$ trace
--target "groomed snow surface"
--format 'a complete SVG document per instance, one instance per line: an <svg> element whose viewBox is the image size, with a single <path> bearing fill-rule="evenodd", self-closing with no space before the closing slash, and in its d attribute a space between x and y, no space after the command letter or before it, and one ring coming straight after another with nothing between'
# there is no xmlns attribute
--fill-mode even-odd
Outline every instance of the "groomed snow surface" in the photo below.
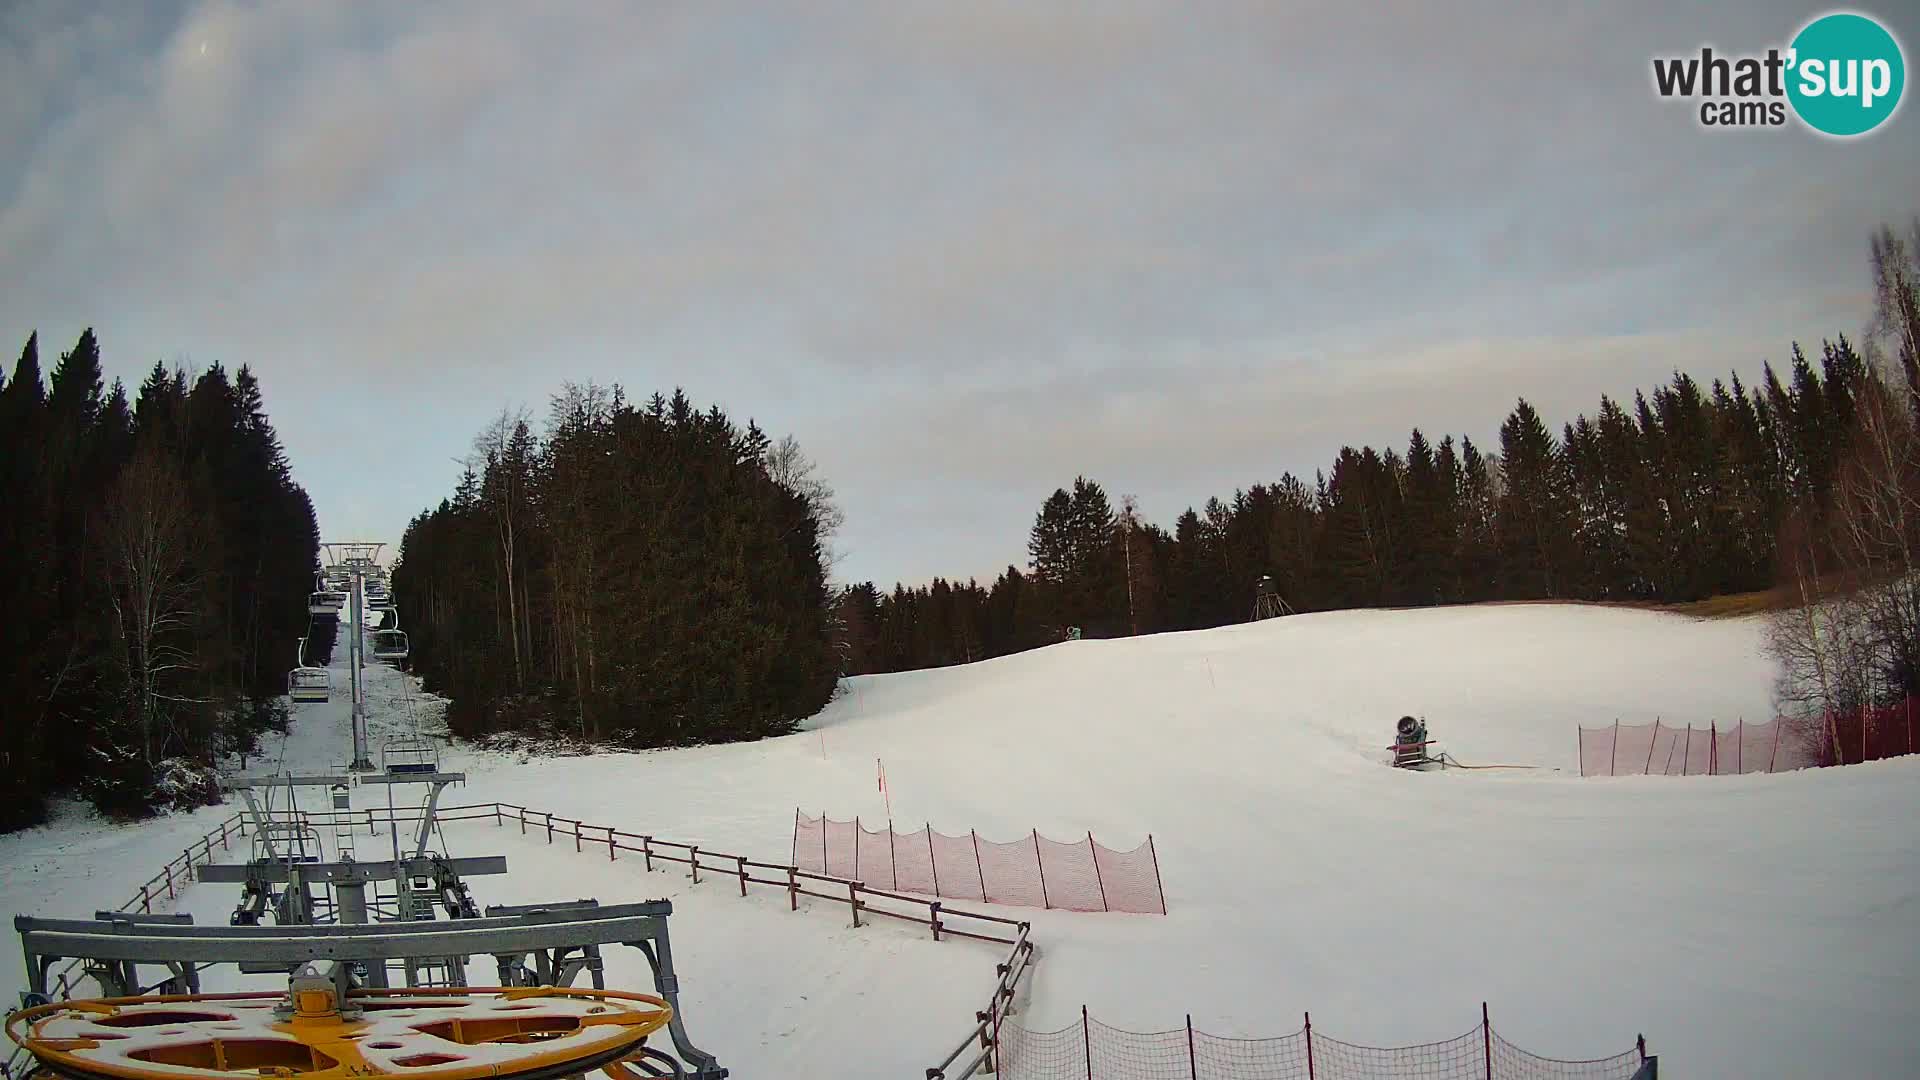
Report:
<svg viewBox="0 0 1920 1080"><path fill-rule="evenodd" d="M1577 725L1766 718L1772 673L1757 624L1577 605L1499 605L1413 611L1326 613L1196 633L1072 643L965 667L859 678L801 734L761 743L642 754L530 760L452 749L444 765L470 773L454 803L506 801L772 861L788 858L794 810L884 821L874 761L884 759L895 823L1010 840L1030 830L1127 848L1153 833L1170 911L1166 917L993 908L1033 919L1041 955L1020 1021L1038 1031L1068 1026L1086 1003L1098 1021L1140 1031L1195 1026L1220 1035L1285 1035L1311 1010L1317 1030L1345 1040L1391 1046L1442 1039L1470 1029L1487 999L1497 1031L1526 1050L1571 1059L1623 1050L1642 1031L1670 1077L1920 1076L1920 758L1772 776L1578 778ZM512 874L470 882L483 905L594 896L606 903L667 896L689 1030L739 1076L915 1077L959 1040L988 993L1001 947L930 940L902 923L851 928L845 906L805 901L796 915L776 889L741 899L731 881L654 872L476 821L447 828L451 854L506 854ZM0 839L0 910L76 916L116 903L226 811L210 810L123 829L71 813L52 826ZM346 756L346 705L301 705L277 763L298 772L328 767ZM1384 765L1396 717L1421 713L1446 750L1466 764L1525 764L1539 769L1407 774ZM436 709L388 668L370 667L376 734L438 724ZM202 923L225 923L238 889L196 885L180 903ZM644 988L644 965L631 950L609 951L610 985ZM356 788L355 805L385 805L384 790ZM23 974L10 963L0 981L10 999Z"/></svg>

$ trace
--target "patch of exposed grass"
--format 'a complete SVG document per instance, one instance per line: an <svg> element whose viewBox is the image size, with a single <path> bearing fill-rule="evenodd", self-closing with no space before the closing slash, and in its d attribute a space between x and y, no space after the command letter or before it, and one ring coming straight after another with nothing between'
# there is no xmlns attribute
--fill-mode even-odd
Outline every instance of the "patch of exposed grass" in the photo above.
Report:
<svg viewBox="0 0 1920 1080"><path fill-rule="evenodd" d="M1765 613L1790 606L1787 598L1782 591L1776 589L1709 597L1698 601L1669 605L1664 609L1680 614L1704 618L1731 618Z"/></svg>

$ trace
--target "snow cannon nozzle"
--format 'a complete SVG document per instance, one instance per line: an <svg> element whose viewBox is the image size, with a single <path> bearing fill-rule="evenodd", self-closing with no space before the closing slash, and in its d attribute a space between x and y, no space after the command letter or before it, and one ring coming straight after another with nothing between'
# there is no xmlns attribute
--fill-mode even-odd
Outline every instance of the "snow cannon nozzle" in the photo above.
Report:
<svg viewBox="0 0 1920 1080"><path fill-rule="evenodd" d="M1417 768L1436 763L1437 759L1429 753L1430 740L1424 720L1410 715L1404 715L1397 721L1395 742L1390 748L1393 754L1393 765L1402 768Z"/></svg>

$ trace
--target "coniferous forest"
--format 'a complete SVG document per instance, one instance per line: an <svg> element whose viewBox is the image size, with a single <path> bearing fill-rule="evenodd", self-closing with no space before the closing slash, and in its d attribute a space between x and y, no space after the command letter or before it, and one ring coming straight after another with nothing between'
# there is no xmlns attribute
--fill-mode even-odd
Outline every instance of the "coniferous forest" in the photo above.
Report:
<svg viewBox="0 0 1920 1080"><path fill-rule="evenodd" d="M518 730L631 746L668 746L750 739L785 733L830 700L840 671L826 624L830 610L822 541L837 517L829 496L791 439L775 444L751 422L743 431L717 407L699 410L680 392L635 406L616 388L570 385L553 401L544 434L536 436L524 417L505 413L478 436L469 466L452 495L408 525L392 579L402 625L411 635L411 664L428 689L450 697L449 726L463 736Z"/></svg>
<svg viewBox="0 0 1920 1080"><path fill-rule="evenodd" d="M1869 367L1844 335L1810 358L1795 344L1784 374L1767 364L1754 388L1734 376L1705 385L1685 373L1627 402L1603 397L1595 411L1554 428L1522 399L1499 428L1497 447L1413 431L1405 448L1346 447L1310 481L1291 474L1185 510L1169 531L1141 520L1128 500L1083 477L1045 499L1030 529L1027 571L1010 566L991 584L945 582L884 592L867 582L840 591L837 617L848 674L883 672L979 660L1059 641L1073 628L1091 638L1247 622L1253 612L1257 579L1268 574L1293 611L1542 599L1672 603L1772 587L1781 529L1821 503L1844 452Z"/></svg>
<svg viewBox="0 0 1920 1080"><path fill-rule="evenodd" d="M212 367L196 375L157 364L130 399L122 382L104 385L98 340L88 329L43 380L37 335L30 338L0 390L0 687L0 770L9 778L9 798L0 799L0 832L40 821L51 791L78 791L107 813L133 814L207 799L214 755L248 747L259 732L285 722L285 678L305 629L319 537L307 494L294 482L253 372Z"/></svg>

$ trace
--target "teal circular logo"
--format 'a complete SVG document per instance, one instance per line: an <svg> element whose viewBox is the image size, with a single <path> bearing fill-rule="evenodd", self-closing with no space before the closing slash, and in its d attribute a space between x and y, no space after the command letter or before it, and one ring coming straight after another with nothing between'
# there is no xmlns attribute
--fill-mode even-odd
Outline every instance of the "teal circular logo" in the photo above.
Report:
<svg viewBox="0 0 1920 1080"><path fill-rule="evenodd" d="M1787 95L1801 120L1819 132L1832 136L1847 137L1865 134L1885 122L1897 109L1904 87L1904 60L1898 41L1875 20L1859 14L1844 12L1825 15L1809 23L1792 39Z"/></svg>

